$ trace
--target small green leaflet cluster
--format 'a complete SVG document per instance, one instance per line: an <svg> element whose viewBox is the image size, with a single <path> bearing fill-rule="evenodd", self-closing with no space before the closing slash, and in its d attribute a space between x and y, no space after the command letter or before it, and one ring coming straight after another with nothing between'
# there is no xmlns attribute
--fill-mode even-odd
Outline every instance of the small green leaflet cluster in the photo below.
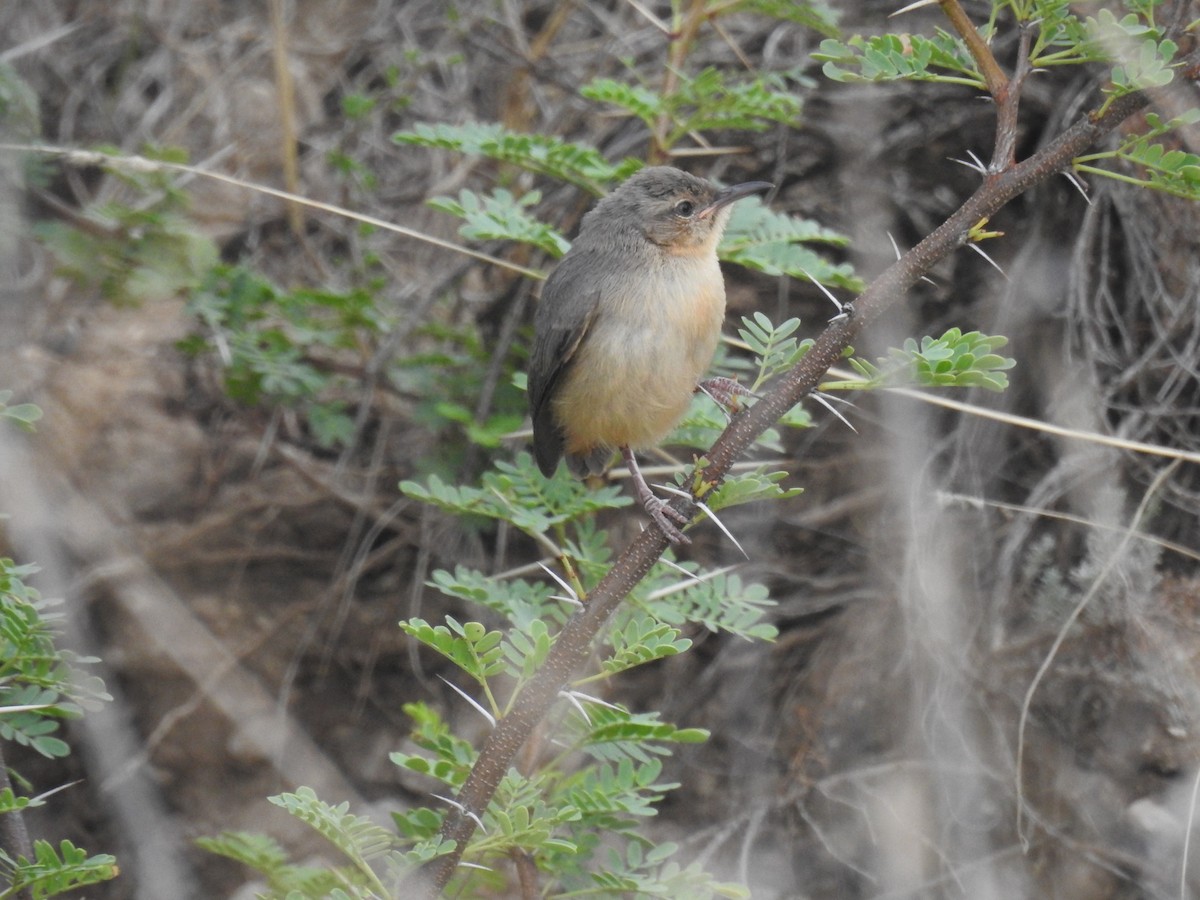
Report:
<svg viewBox="0 0 1200 900"><path fill-rule="evenodd" d="M794 0L737 0L731 3L720 0L711 4L722 12L730 13L734 12L755 13L777 19L794 22L814 31L831 37L836 36L839 10L824 3L807 3Z"/></svg>
<svg viewBox="0 0 1200 900"><path fill-rule="evenodd" d="M836 82L883 82L899 80L929 81L967 86L983 90L987 84L961 39L938 27L934 38L912 35L886 34L866 37L855 36L846 41L831 39L823 40L812 58L824 64L822 70L826 77Z"/></svg>
<svg viewBox="0 0 1200 900"><path fill-rule="evenodd" d="M340 395L351 381L318 361L320 352L360 353L387 329L370 291L360 288L343 293L312 289L283 290L241 266L215 266L189 298L188 310L200 323L199 331L178 344L184 352L214 354L222 363L226 393L245 404L277 403L302 410L318 444L327 447L346 443L353 435L353 421Z"/></svg>
<svg viewBox="0 0 1200 900"><path fill-rule="evenodd" d="M345 857L345 863L329 867L302 866L291 862L286 852L271 837L239 831L227 831L215 837L200 838L196 843L204 849L243 863L266 876L268 891L258 895L266 900L384 900L403 896L401 886L415 868L453 849L434 839L412 849L400 835L348 810L348 804L330 805L320 800L310 788L300 787L294 792L272 796L270 801L310 826Z"/></svg>
<svg viewBox="0 0 1200 900"><path fill-rule="evenodd" d="M1200 155L1176 149L1168 149L1155 139L1170 131L1200 122L1200 109L1192 109L1165 122L1157 114L1147 113L1145 117L1148 129L1147 133L1127 137L1117 149L1081 156L1074 160L1075 171L1101 175L1192 200L1200 200ZM1098 167L1093 163L1111 159L1142 169L1140 173L1132 175Z"/></svg>
<svg viewBox="0 0 1200 900"><path fill-rule="evenodd" d="M34 404L30 403L19 404L11 406L7 405L13 394L12 390L0 390L0 420L8 420L24 430L30 432L34 431L35 423L43 416L40 408Z"/></svg>
<svg viewBox="0 0 1200 900"><path fill-rule="evenodd" d="M697 867L682 868L668 860L677 847L654 848L638 835L639 821L654 815L657 802L678 784L662 782L662 759L669 745L706 740L707 733L698 729L680 729L660 721L655 714L638 714L583 699L567 725L564 754L578 754L588 763L545 766L529 777L512 768L503 779L464 858L475 866L460 868L450 893L466 888L474 895L496 896L511 888L502 874L504 859L517 849L532 855L559 896L606 891L613 884L636 885L656 896L683 896L670 891L687 887L686 897L746 897L741 889L714 881ZM327 805L306 787L270 800L309 825L339 851L346 861L334 867L316 868L293 864L275 840L236 831L198 841L203 848L251 866L267 878L266 900L300 900L304 898L397 898L405 895L406 881L418 867L453 849L438 837L445 810L423 807L393 814L394 832L349 812L347 804ZM416 703L403 707L415 723L411 739L416 752L401 751L390 755L396 766L442 785L442 792L453 793L461 786L475 760L475 749L452 734L447 724L427 705Z"/></svg>
<svg viewBox="0 0 1200 900"><path fill-rule="evenodd" d="M512 769L505 775L464 856L465 861L497 870L461 868L450 891L465 887L473 895L500 895L510 888L501 873L503 860L517 849L533 856L553 897L603 890L616 879L622 883L652 884L654 875L630 848L651 846L638 833L640 820L655 815L655 805L678 784L663 782L661 756L669 754L669 745L707 740L707 733L699 729L681 729L660 721L656 714L637 714L578 696L560 741L563 749L558 761L528 776ZM446 792L455 792L467 774L464 756L474 754L466 744L455 741L435 713L420 703L404 707L417 723L412 740L421 752L394 752L392 761L410 771L443 783ZM401 831L419 853L435 852L443 812L425 808L394 817ZM686 896L716 896L723 887L695 867L684 870L675 865L666 882L673 885L683 871L703 891ZM671 853L652 851L657 871ZM586 761L562 764L575 755ZM616 841L625 851L611 854ZM656 890L655 896L673 896Z"/></svg>
<svg viewBox="0 0 1200 900"><path fill-rule="evenodd" d="M397 133L393 139L402 144L450 150L467 155L477 155L512 164L529 171L573 184L595 195L603 194L604 186L628 177L642 166L639 160L627 158L616 164L610 164L596 148L580 143L564 141L548 135L514 132L494 123L470 123L462 125L421 123L411 130Z"/></svg>
<svg viewBox="0 0 1200 900"><path fill-rule="evenodd" d="M31 861L22 856L15 859L0 849L0 881L4 888L0 893L0 897L27 896L38 900L59 895L78 888L114 879L118 873L115 857L105 854L91 856L68 840L61 841L57 850L52 844L44 840L36 840L33 845L34 857ZM0 793L0 807L5 797Z"/></svg>
<svg viewBox="0 0 1200 900"><path fill-rule="evenodd" d="M131 206L113 202L91 204L82 215L94 226L85 230L61 221L41 221L33 229L55 255L58 271L80 284L97 289L105 299L118 304L139 304L187 294L199 284L207 272L220 260L216 242L200 233L187 214L188 197L172 172L137 170L117 165L108 170L109 175L132 186L136 196L151 199ZM187 162L187 153L176 148L144 148L143 157L175 164ZM102 154L125 156L121 148L97 148Z"/></svg>
<svg viewBox="0 0 1200 900"><path fill-rule="evenodd" d="M783 275L857 292L865 287L848 263L834 264L805 245L814 244L836 247L847 246L848 237L813 221L772 211L759 197L747 197L735 203L718 252L720 259L772 276Z"/></svg>
<svg viewBox="0 0 1200 900"><path fill-rule="evenodd" d="M1003 7L1011 8L1020 22L1035 30L1028 60L1034 69L1099 62L1115 62L1106 91L1110 100L1134 91L1163 86L1173 80L1173 63L1179 48L1173 41L1162 39L1162 29L1154 23L1155 0L1126 0L1126 13L1120 17L1109 8L1098 9L1095 16L1077 17L1069 0L993 3L993 18L982 31L986 40L995 31L995 18ZM892 34L824 40L814 58L824 63L823 72L831 80L842 82L931 81L986 90L987 84L962 39L939 27L933 39L913 34Z"/></svg>
<svg viewBox="0 0 1200 900"><path fill-rule="evenodd" d="M61 720L80 716L84 708L97 708L101 702L111 700L100 679L86 674L77 667L97 662L94 658L79 657L54 646L55 622L62 616L51 611L52 604L24 583L24 579L38 570L35 566L15 564L11 559L0 558L0 738L30 747L48 758L58 758L69 754L69 746L55 735Z"/></svg>
<svg viewBox="0 0 1200 900"><path fill-rule="evenodd" d="M628 506L632 502L616 485L590 490L586 484L567 477L544 479L528 453L521 452L513 462L499 461L483 477L481 487L453 486L434 475L424 484L406 480L400 486L402 491L412 497L458 515L506 521L532 536L540 535L603 510Z"/></svg>
<svg viewBox="0 0 1200 900"><path fill-rule="evenodd" d="M474 192L463 189L456 200L448 197L432 198L427 203L433 208L456 216L464 220L459 232L463 237L473 240L511 240L536 246L555 258L562 257L570 247L570 243L556 230L529 214L528 209L541 201L541 194L537 191L531 191L517 198L510 192L500 187L491 195L482 197Z"/></svg>
<svg viewBox="0 0 1200 900"><path fill-rule="evenodd" d="M669 148L689 133L719 130L763 131L773 123L795 125L802 107L794 91L789 89L783 77L776 74L765 74L749 80L739 80L714 67L708 67L693 77L680 76L677 89L668 95L639 85L631 85L606 78L595 79L579 91L587 99L617 106L642 121L650 132L656 132L664 120L670 124L662 143Z"/></svg>
<svg viewBox="0 0 1200 900"><path fill-rule="evenodd" d="M794 336L801 323L799 318L788 319L776 327L763 312L755 312L751 317L742 317L742 326L737 332L754 355L758 371L750 389L757 392L768 380L790 369L798 363L813 345L811 338L799 342Z"/></svg>
<svg viewBox="0 0 1200 900"><path fill-rule="evenodd" d="M862 381L825 383L821 389L866 389L907 386L928 387L980 387L994 391L1002 391L1008 387L1007 371L1015 366L1015 360L994 353L1009 342L1004 336L989 336L976 331L963 334L959 328L951 328L939 338L924 336L919 343L913 339L907 339L902 348L889 349L890 359L878 361L879 365L851 356L848 363L863 377Z"/></svg>

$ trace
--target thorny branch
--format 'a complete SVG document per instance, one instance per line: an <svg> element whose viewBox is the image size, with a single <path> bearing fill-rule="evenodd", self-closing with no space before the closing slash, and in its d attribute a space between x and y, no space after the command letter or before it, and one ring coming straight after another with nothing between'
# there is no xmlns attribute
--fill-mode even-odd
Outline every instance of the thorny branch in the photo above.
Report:
<svg viewBox="0 0 1200 900"><path fill-rule="evenodd" d="M694 489L716 487L754 440L817 387L821 379L863 329L906 295L907 291L938 262L966 243L971 228L1035 185L1069 168L1072 160L1150 102L1145 92L1129 93L1088 114L1030 158L1018 164L1011 161L1015 138L997 133L997 155L979 188L946 221L884 272L860 296L847 311L829 324L803 359L752 406L735 416L707 455L707 464L695 473ZM456 797L462 808L449 811L440 838L454 842L455 850L430 864L429 879L423 886L430 898L437 896L453 875L476 824L517 752L590 654L592 644L618 606L666 550L669 542L657 528L647 528L630 544L560 632L542 668L523 689L510 713L500 720L482 746L476 765ZM1001 109L1010 111L1014 136L1017 96L1027 70L1027 39L1023 34L1020 62L1014 78L987 76ZM696 506L681 497L671 505L684 514L694 514ZM1180 68L1188 73L1196 66L1193 58ZM952 0L942 7L958 7Z"/></svg>

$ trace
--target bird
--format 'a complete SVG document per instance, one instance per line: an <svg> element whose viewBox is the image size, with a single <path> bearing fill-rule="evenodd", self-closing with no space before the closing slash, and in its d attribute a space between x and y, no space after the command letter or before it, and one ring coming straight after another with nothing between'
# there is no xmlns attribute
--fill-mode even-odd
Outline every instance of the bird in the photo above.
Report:
<svg viewBox="0 0 1200 900"><path fill-rule="evenodd" d="M583 218L578 235L544 285L535 315L527 381L535 460L542 474L550 478L563 457L575 477L601 474L618 451L628 467L639 502L671 543L690 543L680 528L691 520L654 495L637 465L635 452L656 447L683 417L696 390L705 390L729 409L736 395L749 393L727 377L700 382L710 365L720 337L725 311L725 285L716 252L735 200L773 188L769 182L754 181L723 187L674 167L656 166L639 170L595 205Z"/></svg>

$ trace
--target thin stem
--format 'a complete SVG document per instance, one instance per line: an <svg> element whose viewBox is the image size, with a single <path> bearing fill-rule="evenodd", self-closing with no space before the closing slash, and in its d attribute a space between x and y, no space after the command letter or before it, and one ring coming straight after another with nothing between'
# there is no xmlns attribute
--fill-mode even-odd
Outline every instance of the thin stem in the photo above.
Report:
<svg viewBox="0 0 1200 900"><path fill-rule="evenodd" d="M989 93L999 102L1008 90L1008 79L996 60L991 50L965 12L958 0L939 0L939 5L944 15L948 18L955 30L963 40L984 77Z"/></svg>
<svg viewBox="0 0 1200 900"><path fill-rule="evenodd" d="M1030 73L1029 52L1034 28L1023 22L1020 27L1017 62L1012 77L999 95L994 94L997 104L997 125L994 149L989 171L993 173L1004 171L1012 167L1015 162L1016 143L1018 130L1018 114L1021 91L1026 77Z"/></svg>

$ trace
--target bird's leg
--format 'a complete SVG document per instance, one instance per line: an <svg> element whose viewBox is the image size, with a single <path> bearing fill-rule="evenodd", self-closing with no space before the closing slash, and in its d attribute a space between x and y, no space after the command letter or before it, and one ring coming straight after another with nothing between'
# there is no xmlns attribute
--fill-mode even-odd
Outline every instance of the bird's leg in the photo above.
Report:
<svg viewBox="0 0 1200 900"><path fill-rule="evenodd" d="M758 397L755 393L738 382L734 379L720 376L714 376L698 383L696 390L706 393L729 415L738 412L740 408L740 397Z"/></svg>
<svg viewBox="0 0 1200 900"><path fill-rule="evenodd" d="M641 472L633 452L629 447L622 447L621 452L626 465L630 472L637 498L646 511L672 544L691 543L690 539L684 535L679 526L687 525L691 521L689 517L677 511L660 498L654 495Z"/></svg>

